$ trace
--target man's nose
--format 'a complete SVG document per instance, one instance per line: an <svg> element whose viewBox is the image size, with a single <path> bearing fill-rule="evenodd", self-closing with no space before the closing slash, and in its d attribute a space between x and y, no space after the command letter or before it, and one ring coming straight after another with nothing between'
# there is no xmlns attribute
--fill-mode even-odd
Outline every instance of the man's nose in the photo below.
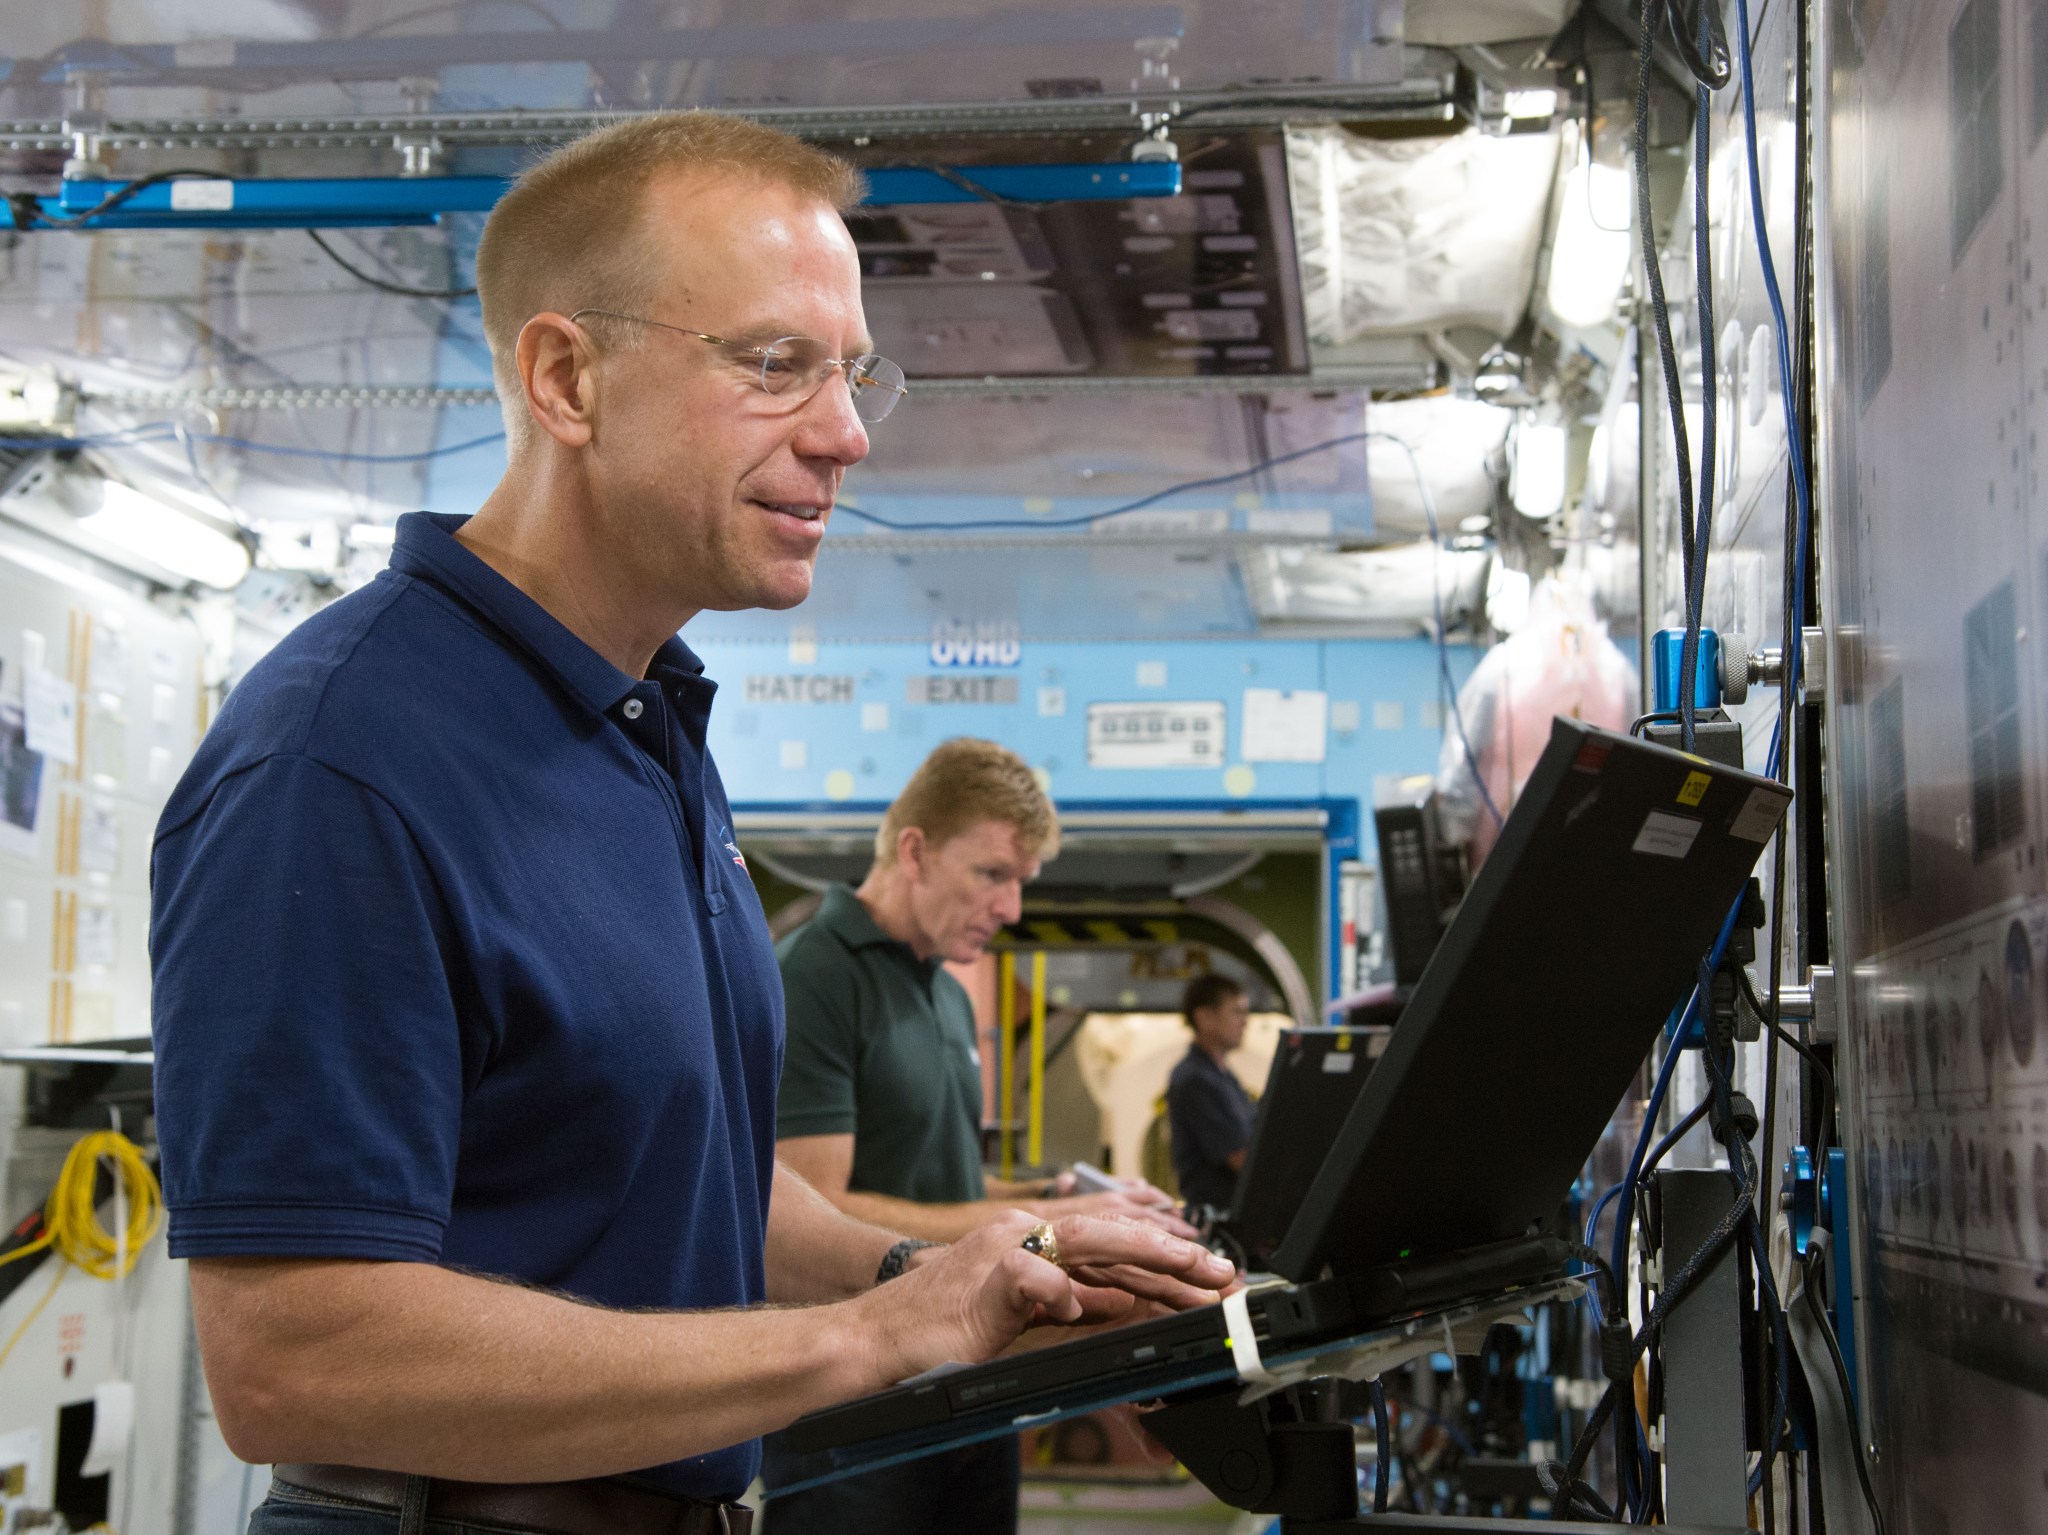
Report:
<svg viewBox="0 0 2048 1535"><path fill-rule="evenodd" d="M799 457L828 460L849 468L866 457L871 447L864 423L856 412L845 368L839 368L800 409L793 446Z"/></svg>
<svg viewBox="0 0 2048 1535"><path fill-rule="evenodd" d="M1022 906L1022 882L1013 880L1004 883L999 890L996 914L1005 925L1013 924L1021 918Z"/></svg>

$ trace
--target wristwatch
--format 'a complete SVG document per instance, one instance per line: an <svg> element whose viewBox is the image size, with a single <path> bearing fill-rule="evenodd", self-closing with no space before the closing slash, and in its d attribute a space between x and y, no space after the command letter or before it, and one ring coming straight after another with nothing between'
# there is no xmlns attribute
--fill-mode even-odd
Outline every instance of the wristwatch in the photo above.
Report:
<svg viewBox="0 0 2048 1535"><path fill-rule="evenodd" d="M902 1274L905 1270L909 1256L918 1250L941 1245L936 1243L907 1237L893 1245L884 1256L877 1270L875 1283L879 1285Z"/></svg>

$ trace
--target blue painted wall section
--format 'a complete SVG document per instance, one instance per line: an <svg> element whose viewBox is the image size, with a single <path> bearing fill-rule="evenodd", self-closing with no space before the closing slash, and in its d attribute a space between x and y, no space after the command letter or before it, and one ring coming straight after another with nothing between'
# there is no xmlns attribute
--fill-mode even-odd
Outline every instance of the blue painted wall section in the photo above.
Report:
<svg viewBox="0 0 2048 1535"><path fill-rule="evenodd" d="M807 640L798 624L785 644L686 635L721 688L709 738L734 801L755 807L866 806L888 802L934 745L956 735L977 735L1000 741L1044 771L1060 804L1139 808L1316 807L1328 812L1331 870L1345 858L1376 862L1367 821L1377 778L1434 771L1440 746L1438 653L1428 641L1359 639L1015 644L1013 664L935 666L931 645L838 643ZM1216 767L1109 769L1088 766L1087 714L1090 703L1139 703L1218 701L1224 708L1226 751ZM1326 692L1330 718L1323 762L1245 762L1243 693L1248 688ZM967 695L1000 694L1015 702L912 703L907 694L930 678L946 679ZM1328 956L1336 950L1337 900L1328 891ZM1460 645L1450 651L1454 673L1463 680L1473 655Z"/></svg>

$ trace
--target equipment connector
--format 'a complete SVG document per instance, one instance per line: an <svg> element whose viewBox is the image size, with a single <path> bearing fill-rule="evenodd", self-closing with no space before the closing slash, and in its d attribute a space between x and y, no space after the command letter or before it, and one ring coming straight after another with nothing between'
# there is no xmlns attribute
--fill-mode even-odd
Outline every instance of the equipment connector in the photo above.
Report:
<svg viewBox="0 0 2048 1535"><path fill-rule="evenodd" d="M1625 1315L1607 1315L1599 1325L1599 1342L1601 1365L1604 1377L1619 1390L1628 1390L1633 1379L1635 1358L1635 1338L1630 1322Z"/></svg>

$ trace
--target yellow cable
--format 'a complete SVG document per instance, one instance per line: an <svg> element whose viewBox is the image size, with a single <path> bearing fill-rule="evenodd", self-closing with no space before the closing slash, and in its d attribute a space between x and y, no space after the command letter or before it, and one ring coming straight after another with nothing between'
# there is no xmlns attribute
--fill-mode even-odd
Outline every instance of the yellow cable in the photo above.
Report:
<svg viewBox="0 0 2048 1535"><path fill-rule="evenodd" d="M53 1242L46 1222L43 1234L33 1241L0 1255L0 1266L26 1258L49 1248Z"/></svg>
<svg viewBox="0 0 2048 1535"><path fill-rule="evenodd" d="M162 1224L162 1188L139 1147L118 1132L107 1129L82 1136L69 1150L44 1210L44 1234L0 1258L0 1265L48 1249L97 1279L112 1280L123 1276L134 1268L141 1251ZM107 1158L126 1198L127 1214L123 1232L111 1232L99 1221L95 1197L100 1158Z"/></svg>
<svg viewBox="0 0 2048 1535"><path fill-rule="evenodd" d="M55 1295L65 1275L65 1264L59 1260L50 1286L0 1349L0 1365L4 1365L9 1356Z"/></svg>

